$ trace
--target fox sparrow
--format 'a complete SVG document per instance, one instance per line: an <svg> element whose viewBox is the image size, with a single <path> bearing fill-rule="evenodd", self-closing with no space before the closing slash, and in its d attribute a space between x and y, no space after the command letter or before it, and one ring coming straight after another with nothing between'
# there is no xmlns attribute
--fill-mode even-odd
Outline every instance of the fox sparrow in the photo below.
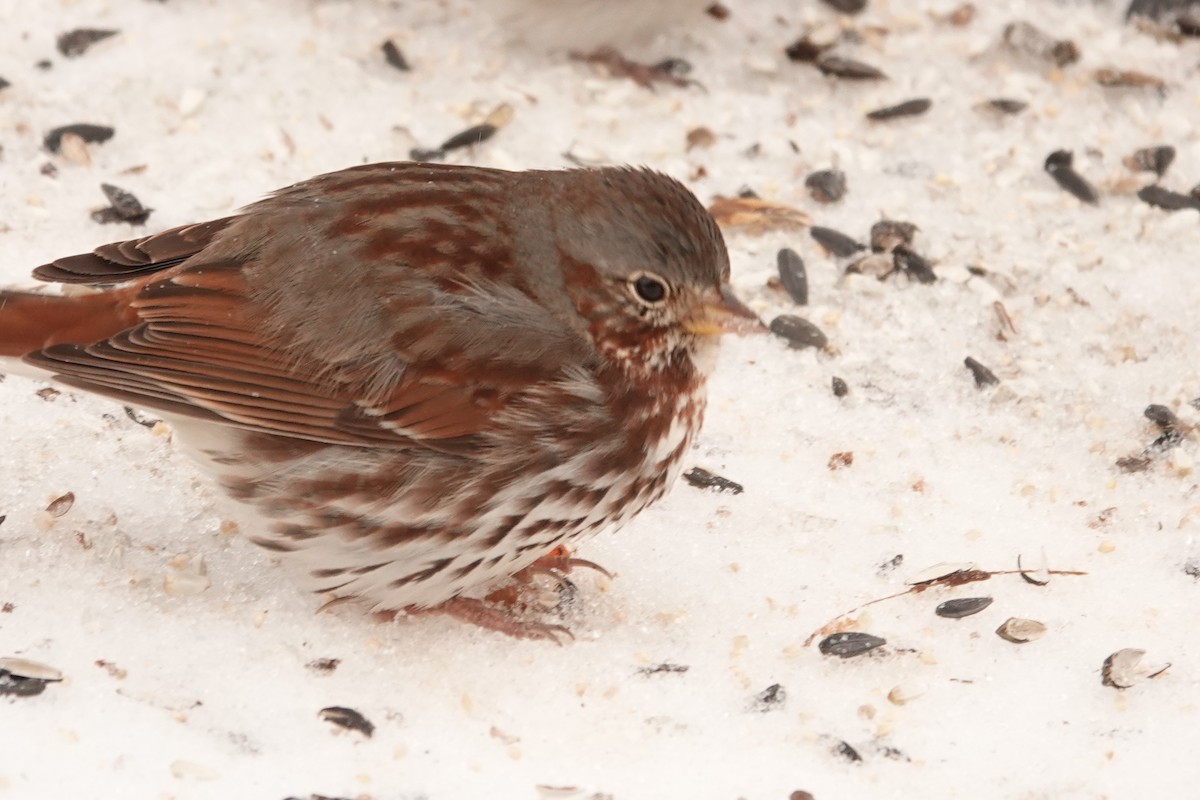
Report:
<svg viewBox="0 0 1200 800"><path fill-rule="evenodd" d="M61 258L34 271L40 280L93 285L98 290L62 296L12 290L0 292L0 354L58 382L162 413L180 440L233 498L249 506L262 523L254 541L298 563L316 590L366 602L375 610L439 608L516 635L543 635L463 594L546 565L568 567L577 562L547 553L603 529L624 523L667 491L701 422L718 334L761 326L730 291L728 256L716 223L685 187L644 168L512 172L460 166L384 162L327 174L293 185L233 216L100 247L94 253Z"/></svg>

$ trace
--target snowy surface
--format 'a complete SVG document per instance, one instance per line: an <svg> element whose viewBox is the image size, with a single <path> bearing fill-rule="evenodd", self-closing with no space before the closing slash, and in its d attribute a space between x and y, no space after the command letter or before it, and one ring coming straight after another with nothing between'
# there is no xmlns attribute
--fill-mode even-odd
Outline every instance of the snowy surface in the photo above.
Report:
<svg viewBox="0 0 1200 800"><path fill-rule="evenodd" d="M1069 798L1193 796L1198 773L1193 740L1200 721L1200 497L1195 433L1133 474L1114 466L1159 436L1142 409L1163 403L1187 425L1199 422L1200 213L1157 211L1134 196L1154 175L1132 173L1121 160L1139 147L1171 143L1179 155L1162 182L1182 193L1200 181L1200 43L1160 41L1123 23L1123 4L985 3L965 28L944 21L952 2L877 2L852 22L863 40L842 53L882 67L890 81L835 82L781 53L806 24L837 19L822 4L731 0L728 21L700 17L629 54L686 57L703 87L645 89L556 54L508 44L491 17L466 0L169 0L0 0L0 182L0 281L28 286L30 267L142 231L90 221L104 181L131 190L154 210L145 231L216 217L302 177L367 161L404 159L413 146L432 147L507 102L514 117L491 141L450 160L508 168L567 166L565 157L650 165L684 179L705 202L745 186L862 240L881 215L920 225L914 248L936 263L937 284L849 276L801 230L727 234L738 292L766 318L798 312L830 336L829 352L796 351L770 336L728 342L711 388L708 423L689 461L745 485L737 496L680 485L655 509L578 550L616 573L615 581L582 574L567 646L509 639L434 615L382 625L349 605L323 614L272 559L233 531L231 509L173 447L168 433L135 425L116 405L10 377L0 385L0 652L56 666L66 678L33 698L0 698L0 798L503 798L786 798L797 789L830 798ZM1020 554L1028 565L1086 572L1034 587L1014 574L897 597L841 618L860 604L905 590L905 579L938 562L975 562L982 570L1013 570ZM1080 45L1081 62L1058 69L999 48L1004 24L1021 17ZM117 133L82 165L41 149L48 129L73 122L112 124ZM811 306L799 309L768 284L780 246L795 248L808 264ZM1105 656L1135 647L1168 671L1121 691L1100 682ZM1070 149L1102 200L1086 206L1058 188L1041 167L1055 149ZM808 637L838 627L885 637L881 651L847 660L821 655ZM804 175L836 164L849 178L847 198L825 206L807 196ZM55 36L81 26L122 31L73 60L56 53ZM1159 75L1167 89L1098 87L1091 75L1106 66ZM921 95L935 102L924 117L869 124L863 112ZM317 715L329 705L356 708L376 726L372 737L339 729ZM993 633L1010 616L1043 621L1045 637L1017 646ZM961 621L935 617L937 602L983 594L995 603ZM202 556L211 586L180 597L163 589ZM1028 100L1025 113L1002 118L974 107L992 96ZM968 354L993 369L1002 384L980 390L962 363ZM414 69L399 73L378 52L393 37ZM711 147L686 149L686 131L704 125L716 135ZM57 519L45 507L69 490L75 505ZM776 683L782 702L756 707L754 698ZM833 375L850 386L843 400L830 393ZM836 453L853 453L852 465L830 469ZM338 658L331 673L305 665ZM688 671L642 672L667 662ZM998 301L1016 328L1001 327Z"/></svg>

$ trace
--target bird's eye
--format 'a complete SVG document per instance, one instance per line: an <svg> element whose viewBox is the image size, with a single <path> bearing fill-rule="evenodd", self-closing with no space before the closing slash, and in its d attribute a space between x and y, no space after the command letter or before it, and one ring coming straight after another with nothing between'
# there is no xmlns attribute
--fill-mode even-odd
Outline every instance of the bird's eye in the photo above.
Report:
<svg viewBox="0 0 1200 800"><path fill-rule="evenodd" d="M662 279L650 273L638 273L630 278L629 284L634 295L639 301L648 306L660 306L668 296L668 287Z"/></svg>

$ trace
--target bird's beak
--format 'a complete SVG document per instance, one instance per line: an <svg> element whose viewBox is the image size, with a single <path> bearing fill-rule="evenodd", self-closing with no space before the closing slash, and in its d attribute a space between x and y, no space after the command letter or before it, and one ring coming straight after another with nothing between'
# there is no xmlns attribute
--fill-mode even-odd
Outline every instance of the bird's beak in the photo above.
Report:
<svg viewBox="0 0 1200 800"><path fill-rule="evenodd" d="M684 327L688 332L698 335L717 335L725 333L745 334L766 331L765 327L756 314L737 298L728 284L723 284L718 291L710 292L694 317L685 323Z"/></svg>

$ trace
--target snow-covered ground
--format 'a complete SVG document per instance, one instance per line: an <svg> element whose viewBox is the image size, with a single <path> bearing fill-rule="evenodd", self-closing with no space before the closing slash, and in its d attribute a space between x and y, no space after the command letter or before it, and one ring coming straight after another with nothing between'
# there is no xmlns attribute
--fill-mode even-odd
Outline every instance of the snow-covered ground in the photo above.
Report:
<svg viewBox="0 0 1200 800"><path fill-rule="evenodd" d="M1126 22L1116 3L983 3L965 26L948 19L954 2L878 2L845 23L859 35L836 51L884 70L887 81L834 80L782 53L808 25L839 20L824 4L729 0L728 20L700 15L629 54L687 59L700 86L644 88L553 52L516 45L470 0L48 0L0 0L0 234L0 283L28 285L30 267L113 240L222 214L307 175L432 147L507 103L513 118L486 144L449 154L450 161L517 169L569 166L569 160L646 164L684 179L706 203L745 187L862 240L881 217L917 223L913 249L934 263L937 283L842 274L846 264L823 253L806 230L726 231L738 292L766 318L798 313L830 337L826 351L793 350L772 336L729 341L711 388L707 426L688 462L745 485L741 495L683 485L629 526L579 549L617 577L580 576L569 645L513 640L433 615L384 625L348 605L323 614L268 555L237 535L229 507L173 447L167 431L139 426L114 404L9 376L0 390L0 655L33 659L63 671L39 696L0 698L0 798L580 798L860 798L1023 798L1186 797L1195 793L1194 735L1200 720L1200 493L1197 489L1200 303L1200 212L1155 210L1135 195L1155 175L1131 171L1122 160L1141 147L1172 144L1178 155L1160 182L1183 194L1200 181L1200 40L1162 41ZM1079 46L1080 61L1060 67L1002 46L1004 26L1021 18ZM990 580L905 594L842 617L939 562L974 562ZM124 187L154 209L145 229L92 222L103 182ZM53 127L82 122L114 126L115 137L72 157L47 153L41 139ZM1104 658L1128 647L1169 670L1123 690L1102 684ZM768 282L784 245L806 261L811 305L799 308ZM1056 186L1042 163L1060 148L1101 195L1086 205ZM815 643L835 629L871 632L888 644L856 659L821 655ZM1142 409L1160 403L1179 417L1179 446L1151 448L1142 472L1117 468L1161 435ZM833 166L846 172L849 194L831 205L810 198L804 176ZM75 59L57 53L55 37L76 27L120 30ZM920 96L934 101L924 116L870 123L863 113ZM1098 69L1130 69L1162 78L1166 88L1098 86ZM1010 616L1041 621L1043 638L1015 645L993 632ZM352 707L375 725L370 738L320 718L325 707ZM944 620L933 609L947 598L993 597L976 616ZM1027 566L1079 572L1036 586L1011 573L1020 555ZM1005 117L976 107L997 96L1028 101L1023 113ZM993 370L1000 385L979 388L962 362L969 355ZM392 38L413 69L389 67L379 49ZM44 509L67 491L75 503L59 517Z"/></svg>

